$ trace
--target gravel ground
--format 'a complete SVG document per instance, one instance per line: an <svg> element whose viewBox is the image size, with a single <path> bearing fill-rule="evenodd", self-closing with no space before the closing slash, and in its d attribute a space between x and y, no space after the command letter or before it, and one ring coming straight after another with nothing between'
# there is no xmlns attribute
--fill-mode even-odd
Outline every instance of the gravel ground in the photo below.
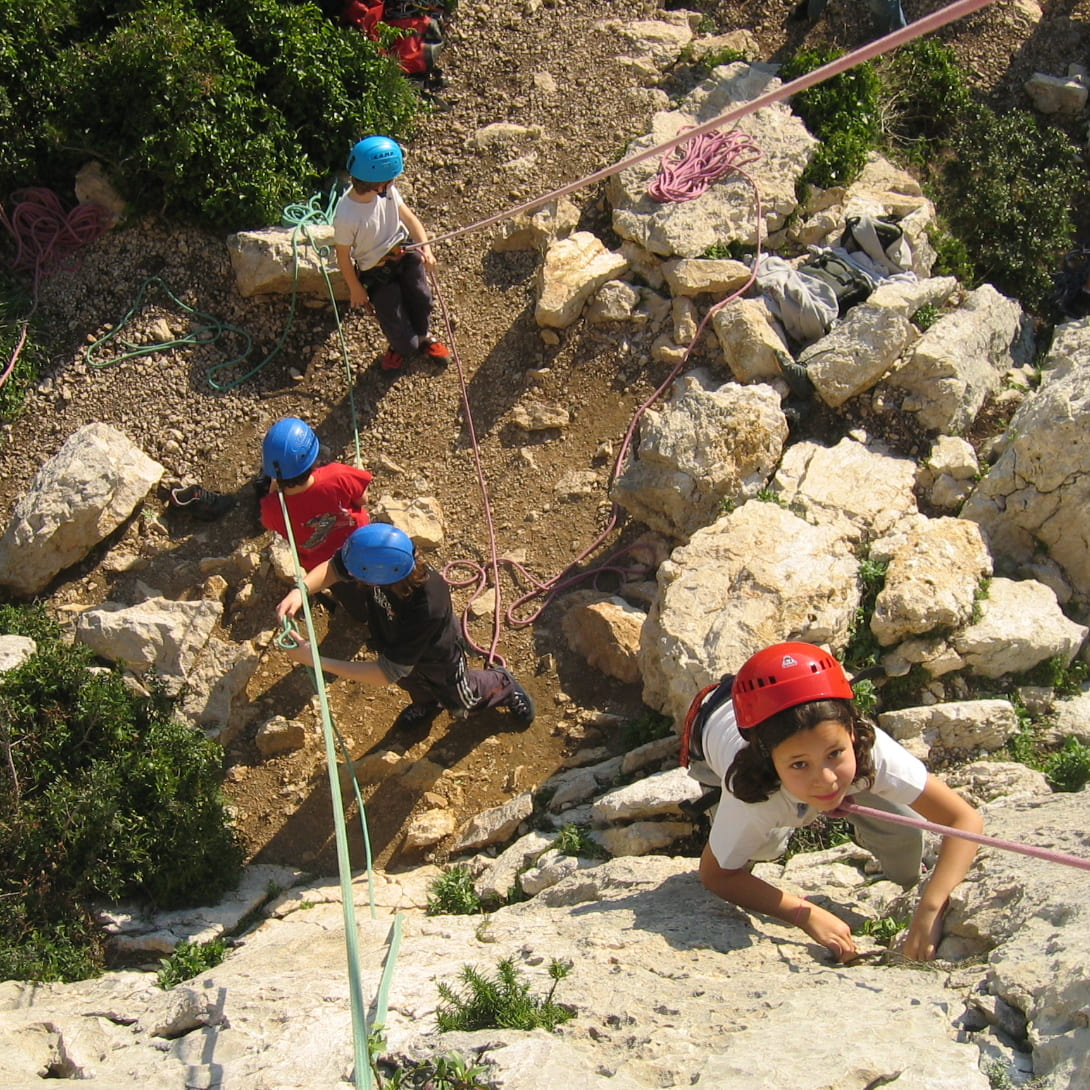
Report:
<svg viewBox="0 0 1090 1090"><path fill-rule="evenodd" d="M363 464L376 474L371 495L438 496L449 538L436 563L488 557L490 536L463 404L463 374L499 552L520 557L540 579L557 575L596 537L609 513L606 489L612 458L635 410L666 376L641 332L575 327L547 346L532 321L536 254L491 252L488 232L463 235L438 248L442 308L454 329L459 364L413 363L392 376L372 366L385 347L372 319L353 313L343 319L353 378L350 386L330 307L300 306L278 354L260 372L231 391L212 390L205 372L240 351L238 335L99 368L87 365L84 350L121 320L151 277L129 338L160 340L164 320L177 336L192 320L162 292L161 282L186 304L250 333L259 360L278 344L289 317L285 297L243 300L236 294L223 237L153 219L117 231L84 250L78 267L47 280L40 303L58 350L26 413L0 438L0 515L5 517L40 465L82 424L100 420L116 426L167 467L166 484L195 481L240 496L235 510L216 524L195 524L165 509L166 487L149 505L162 519L138 519L117 534L145 557L140 571L114 572L98 552L50 588L54 606L130 599L141 582L178 596L195 592L205 557L222 556L259 534L252 489L262 436L272 420L293 413L311 420L336 458L353 460L353 407L359 423ZM618 42L594 27L602 18L647 18L656 8L645 0L469 4L464 1L449 30L444 66L449 85L408 145L405 193L434 235L466 225L612 163L649 121L653 100L631 67L617 61ZM398 848L405 819L441 796L460 819L546 779L572 751L590 744L621 745L617 724L642 713L639 690L591 672L565 649L555 605L530 627L504 627L499 650L539 702L534 726L517 732L500 712L457 724L442 717L409 754L434 761L433 778L410 785L390 776L366 788L372 845L379 863L409 861ZM317 736L301 754L261 761L252 743L255 726L273 714L312 717L307 678L272 651L253 678L243 737L227 751L228 785L253 856L323 870L333 865L329 802ZM1089 0L1044 8L1052 17L1035 26L1019 4L997 3L947 32L972 78L1002 104L1025 105L1021 84L1034 69L1059 74L1086 54ZM800 44L834 40L849 48L863 42L870 22L865 3L835 3L813 28L785 22L792 3L753 5L728 0L699 6L720 30L749 27L767 59L779 59ZM396 691L375 693L337 681L331 693L337 724L357 757L379 745L402 700ZM567 405L574 420L562 433L525 434L511 423L511 409L528 393ZM263 585L227 613L226 637L248 639L268 627L280 586ZM471 148L470 139L481 127L502 120L541 130L525 143L520 167L504 167L511 156ZM600 188L577 194L583 225L613 242ZM555 482L572 470L594 469L598 487L583 497L560 497ZM352 654L360 642L348 619L332 617L327 641L332 654ZM640 533L640 526L621 526L597 554L602 557ZM665 82L668 90L687 88L695 74L682 65ZM506 574L500 587L507 602L531 587ZM488 643L492 631L486 618L473 627L477 642ZM910 18L934 9L907 2ZM824 417L817 426L832 429L848 422Z"/></svg>

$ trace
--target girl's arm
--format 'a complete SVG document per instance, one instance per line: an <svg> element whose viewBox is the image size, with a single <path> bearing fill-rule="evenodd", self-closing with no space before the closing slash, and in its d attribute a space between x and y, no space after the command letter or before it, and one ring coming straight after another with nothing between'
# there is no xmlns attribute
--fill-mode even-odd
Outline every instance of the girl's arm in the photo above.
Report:
<svg viewBox="0 0 1090 1090"><path fill-rule="evenodd" d="M402 222L408 230L413 241L422 244L418 250L427 268L434 268L436 264L434 256L429 245L427 232L420 220L405 204L400 204L399 209L399 216Z"/></svg>
<svg viewBox="0 0 1090 1090"><path fill-rule="evenodd" d="M951 836L942 839L938 860L921 893L903 949L906 956L916 961L927 961L934 958L942 933L943 917L949 895L964 878L977 850L975 843ZM977 833L983 830L983 820L979 812L936 776L929 774L923 792L910 806L929 821Z"/></svg>
<svg viewBox="0 0 1090 1090"><path fill-rule="evenodd" d="M708 845L701 856L699 872L703 885L722 899L747 910L760 912L799 927L818 943L828 948L840 962L847 961L858 953L851 932L846 923L833 914L797 896L785 893L744 869L726 870L720 866Z"/></svg>
<svg viewBox="0 0 1090 1090"><path fill-rule="evenodd" d="M325 561L314 568L304 576L303 582L307 589L308 595L312 596L339 581L331 561ZM281 621L285 616L294 617L302 606L302 595L297 587L286 595L278 604L276 611L277 620Z"/></svg>

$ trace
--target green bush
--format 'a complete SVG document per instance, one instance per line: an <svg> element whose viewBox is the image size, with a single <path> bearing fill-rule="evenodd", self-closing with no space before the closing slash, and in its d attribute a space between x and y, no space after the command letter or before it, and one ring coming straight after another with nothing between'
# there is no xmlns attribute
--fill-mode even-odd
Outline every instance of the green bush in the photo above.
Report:
<svg viewBox="0 0 1090 1090"><path fill-rule="evenodd" d="M42 979L72 979L103 963L87 909L92 901L136 897L163 908L210 902L236 883L243 858L220 792L221 750L192 727L172 718L172 704L156 686L149 697L134 695L118 671L93 670L90 651L44 638L35 655L0 678L0 737L6 758L0 784L0 976Z"/></svg>
<svg viewBox="0 0 1090 1090"><path fill-rule="evenodd" d="M1075 737L1068 737L1062 749L1045 760L1043 770L1051 786L1057 791L1073 792L1081 790L1090 780L1090 746L1080 743Z"/></svg>
<svg viewBox="0 0 1090 1090"><path fill-rule="evenodd" d="M972 256L977 277L1022 300L1030 308L1040 307L1052 287L1050 271L1070 248L1075 233L1069 208L1088 191L1076 148L1061 130L1042 127L1031 113L1015 110L999 116L986 107L978 106L964 112L951 137L950 152L937 185L945 216L954 234L964 242Z"/></svg>
<svg viewBox="0 0 1090 1090"><path fill-rule="evenodd" d="M371 130L403 136L420 106L415 91L398 67L363 34L337 26L313 4L276 0L134 0L121 4L15 0L0 8L0 76L12 76L0 82L0 193L31 184L68 189L72 173L90 157L103 161L118 188L137 210L167 211L228 228L278 222L284 205L308 197L324 178L342 168L350 143Z"/></svg>
<svg viewBox="0 0 1090 1090"><path fill-rule="evenodd" d="M443 1032L497 1028L528 1030L543 1028L550 1031L574 1016L574 1010L553 1002L553 995L558 982L569 974L573 964L555 959L549 965L549 975L554 983L544 998L531 995L528 983L519 972L511 959L501 959L497 965L497 976L490 979L470 965L463 966L462 977L465 987L460 993L444 981L437 985L442 1002L436 1010L437 1026Z"/></svg>
<svg viewBox="0 0 1090 1090"><path fill-rule="evenodd" d="M932 38L922 38L907 44L879 61L881 114L885 138L892 143L909 143L920 141L928 147L947 136L971 102L971 91L952 47Z"/></svg>
<svg viewBox="0 0 1090 1090"><path fill-rule="evenodd" d="M452 915L475 914L482 912L481 900L474 887L472 875L465 865L457 864L434 879L430 885L426 911L428 915Z"/></svg>
<svg viewBox="0 0 1090 1090"><path fill-rule="evenodd" d="M169 957L161 959L161 967L156 975L159 987L165 990L175 986L221 964L226 954L226 944L223 939L214 939L205 943L181 942Z"/></svg>
<svg viewBox="0 0 1090 1090"><path fill-rule="evenodd" d="M879 134L879 96L881 84L875 68L869 61L792 96L791 105L813 135L822 142L800 180L825 188L835 185L850 184L858 175L865 163L868 151L876 144ZM842 56L842 50L824 47L819 49L801 49L781 67L780 78L786 83Z"/></svg>

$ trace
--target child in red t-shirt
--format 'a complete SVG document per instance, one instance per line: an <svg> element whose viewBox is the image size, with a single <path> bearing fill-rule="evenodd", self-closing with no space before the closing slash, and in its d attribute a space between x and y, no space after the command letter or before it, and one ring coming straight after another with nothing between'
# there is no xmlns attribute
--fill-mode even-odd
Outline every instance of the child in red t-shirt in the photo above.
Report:
<svg viewBox="0 0 1090 1090"><path fill-rule="evenodd" d="M292 535L302 568L306 573L333 557L354 530L370 522L365 503L366 491L372 480L371 472L335 462L317 467L320 443L312 428L299 418L286 417L273 424L264 438L262 452L263 471L271 480L269 493L261 499L260 514L262 525L283 537L288 537L283 511L285 505L291 522ZM334 588L333 593L352 615L357 615L352 603Z"/></svg>

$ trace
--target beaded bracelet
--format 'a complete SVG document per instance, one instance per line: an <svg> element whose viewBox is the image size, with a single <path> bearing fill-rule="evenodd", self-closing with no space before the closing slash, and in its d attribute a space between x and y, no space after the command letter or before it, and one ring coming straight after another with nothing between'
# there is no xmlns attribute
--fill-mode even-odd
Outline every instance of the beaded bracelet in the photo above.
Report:
<svg viewBox="0 0 1090 1090"><path fill-rule="evenodd" d="M792 913L791 921L794 926L801 927L802 923L800 918L802 913L808 910L810 906L808 905L806 897L803 897L800 903Z"/></svg>

